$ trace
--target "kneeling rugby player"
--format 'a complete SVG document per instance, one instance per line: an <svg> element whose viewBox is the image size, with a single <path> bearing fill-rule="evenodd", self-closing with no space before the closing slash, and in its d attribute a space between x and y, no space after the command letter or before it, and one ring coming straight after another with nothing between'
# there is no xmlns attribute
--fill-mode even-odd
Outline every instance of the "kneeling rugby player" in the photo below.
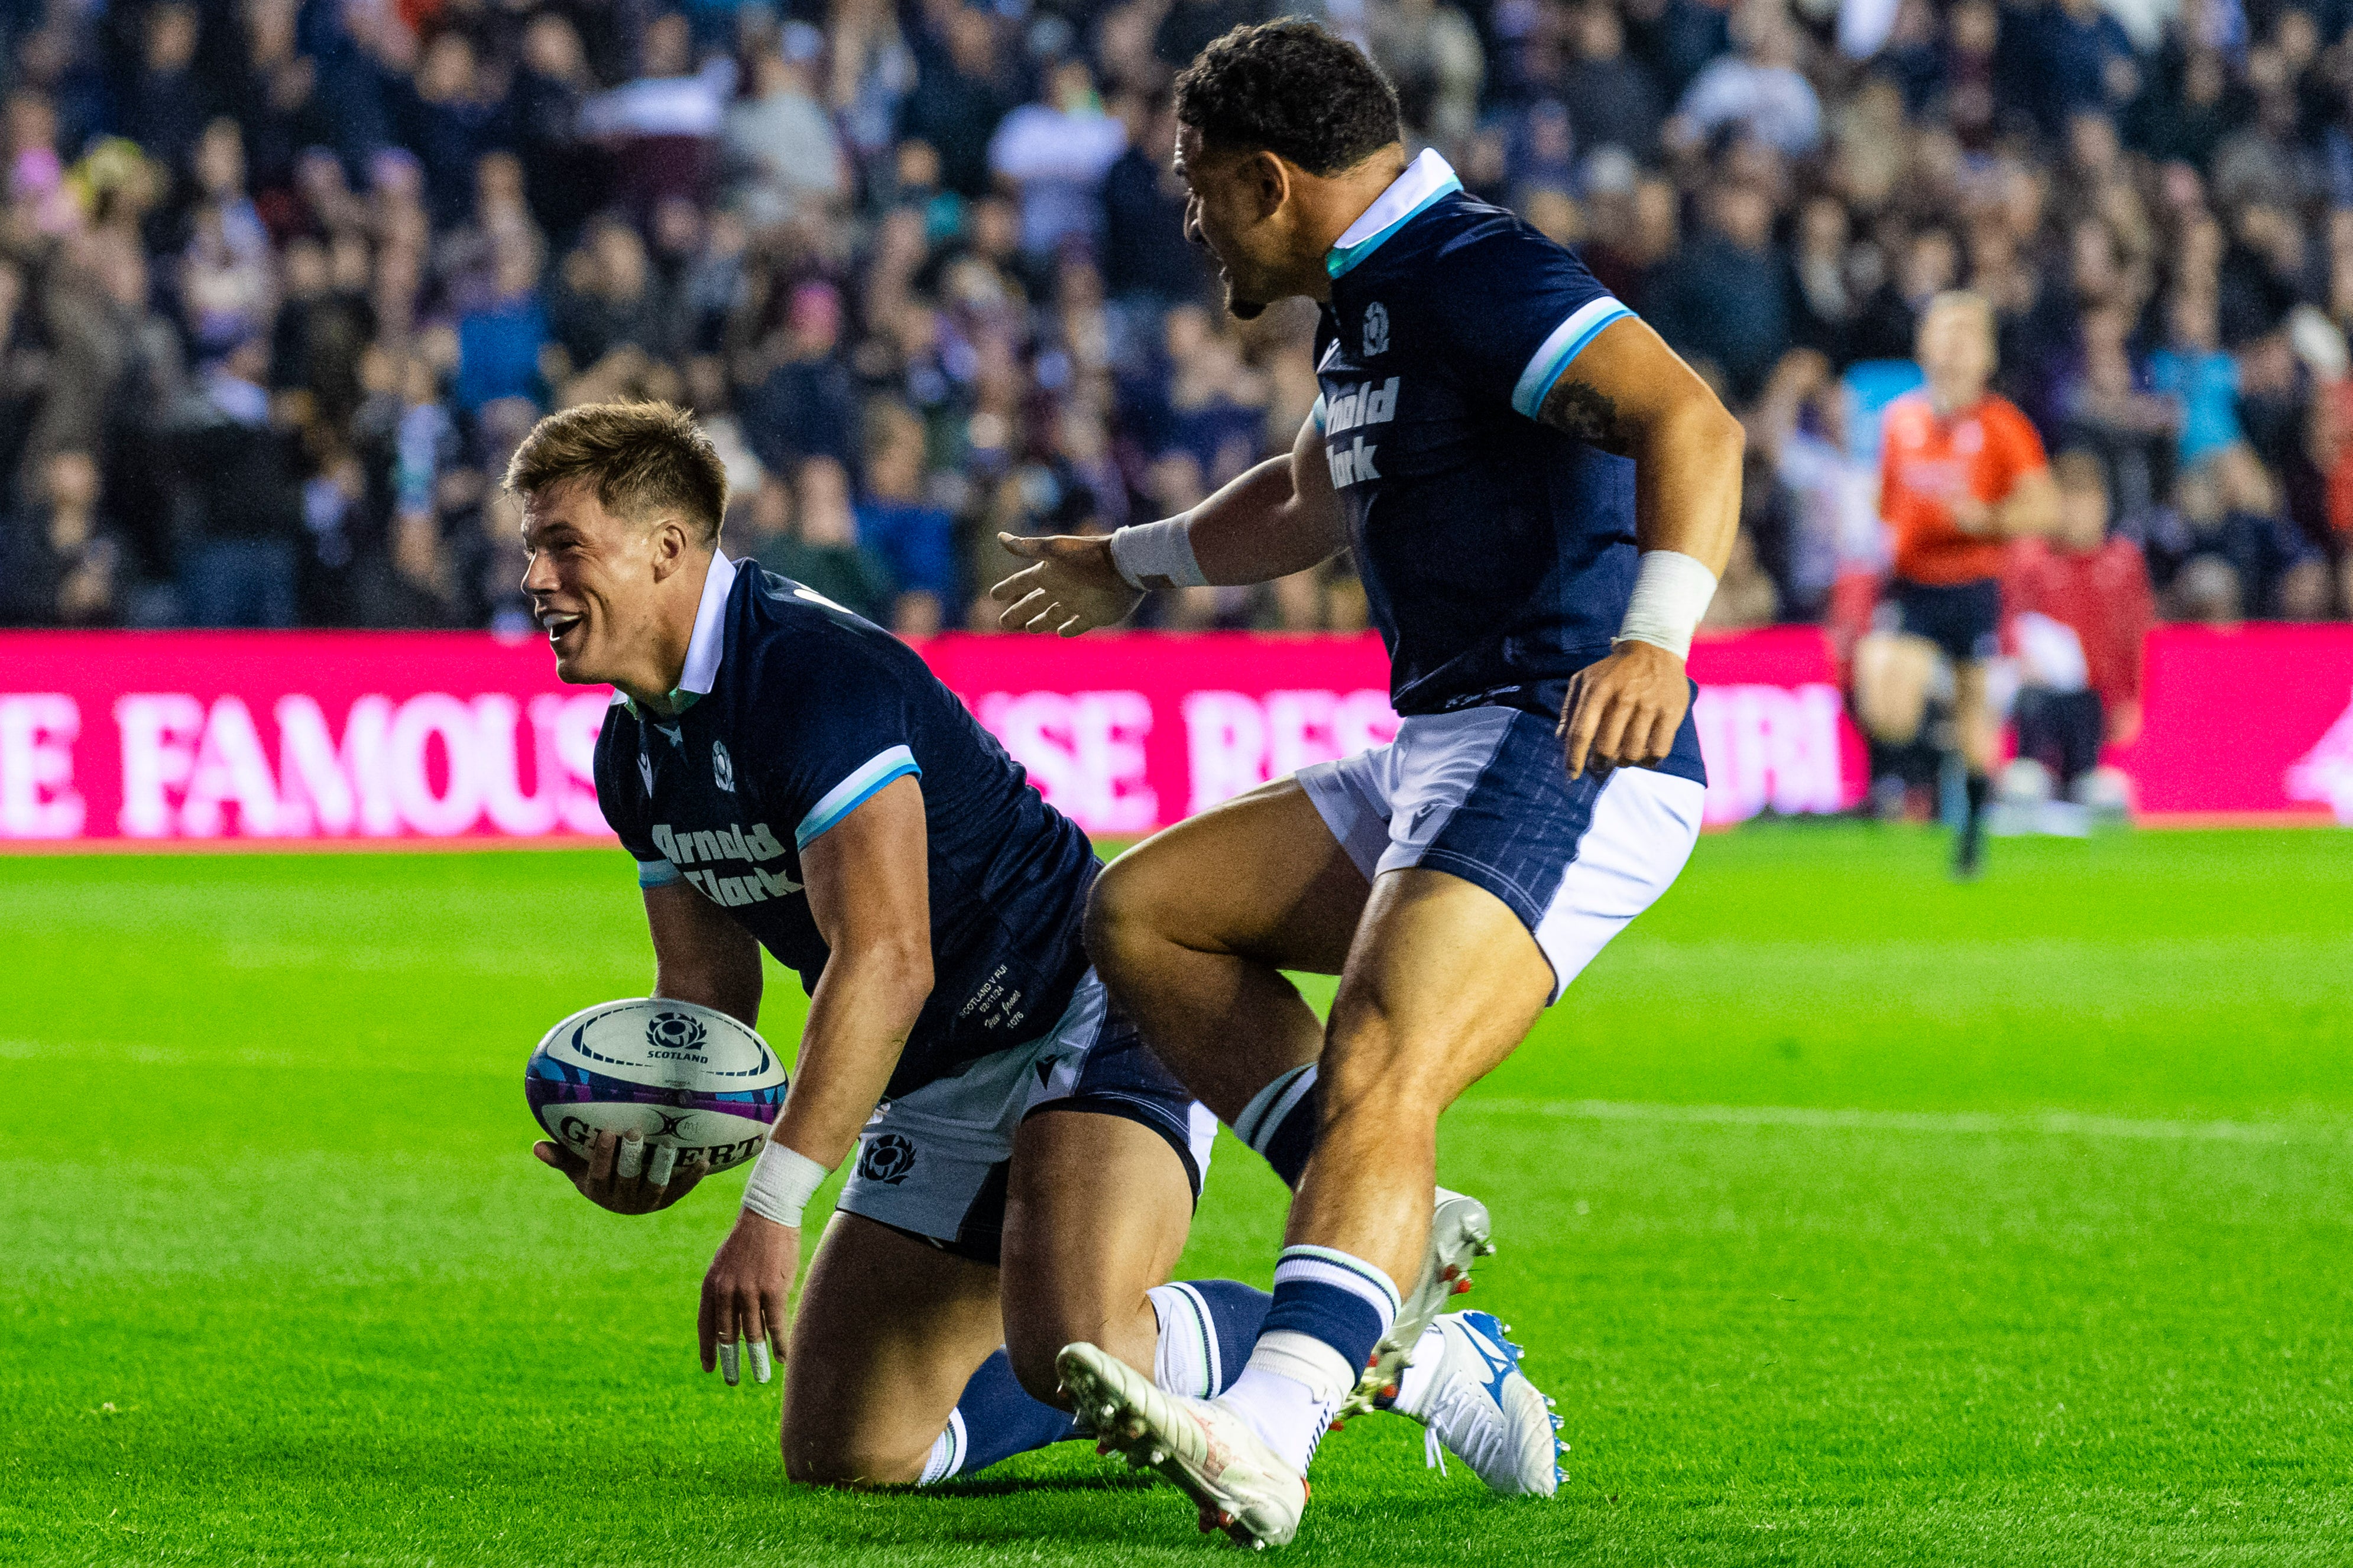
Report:
<svg viewBox="0 0 2353 1568"><path fill-rule="evenodd" d="M1211 1395L1238 1373L1270 1299L1231 1280L1165 1284L1184 1246L1215 1125L1109 1005L1079 936L1098 863L1085 835L1028 786L1023 772L903 643L801 586L718 552L725 475L710 441L684 412L659 404L586 405L543 419L514 456L506 482L522 501L529 592L565 680L617 689L595 754L599 805L637 863L657 960L656 994L697 1002L756 1024L763 947L800 975L812 998L791 1087L745 1188L743 1210L703 1280L698 1328L702 1365L735 1371L741 1340L764 1374L768 1349L791 1359L780 1442L789 1477L830 1484L934 1481L1081 1432L1058 1401L1055 1353L1075 1339L1095 1342L1175 1393ZM1520 1489L1527 1398L1506 1406L1482 1356L1415 1405L1441 1440L1502 1489ZM641 1214L674 1204L702 1173L692 1163L671 1171L604 1138L584 1155L544 1142L535 1152L607 1208ZM811 1266L787 1347L786 1313L806 1204L856 1143L861 1155ZM1453 1332L1501 1341L1491 1319L1467 1313Z"/></svg>

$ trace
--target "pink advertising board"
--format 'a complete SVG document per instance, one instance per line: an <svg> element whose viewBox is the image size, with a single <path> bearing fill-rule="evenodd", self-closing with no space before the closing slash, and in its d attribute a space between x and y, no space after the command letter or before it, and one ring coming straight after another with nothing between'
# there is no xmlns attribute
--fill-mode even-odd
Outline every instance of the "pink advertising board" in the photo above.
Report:
<svg viewBox="0 0 2353 1568"><path fill-rule="evenodd" d="M471 634L0 633L0 847L544 842L602 837L589 762L607 693L560 685L543 647ZM924 657L1023 763L1050 798L1099 836L1134 836L1303 765L1384 742L1396 729L1377 637L1210 635L1054 639L953 636L925 644ZM2151 641L2147 733L2117 759L2139 778L2145 805L2158 813L2353 817L2353 627L2250 627L2228 633L2166 629ZM1722 826L1758 814L1833 811L1854 802L1862 788L1862 747L1841 711L1831 647L1813 628L1781 628L1703 641L1693 653L1697 723L1712 776L1707 818Z"/></svg>

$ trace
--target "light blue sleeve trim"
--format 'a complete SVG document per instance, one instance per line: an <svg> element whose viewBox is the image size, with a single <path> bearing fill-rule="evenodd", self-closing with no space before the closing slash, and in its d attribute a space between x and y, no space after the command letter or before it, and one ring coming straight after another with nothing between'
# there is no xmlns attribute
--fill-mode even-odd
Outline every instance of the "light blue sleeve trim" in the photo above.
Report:
<svg viewBox="0 0 2353 1568"><path fill-rule="evenodd" d="M826 794L795 828L796 849L803 849L890 782L906 774L920 775L922 771L906 745L900 745L884 751L860 766Z"/></svg>
<svg viewBox="0 0 2353 1568"><path fill-rule="evenodd" d="M1601 330L1633 312L1612 296L1604 295L1585 303L1556 327L1534 354L1515 384L1511 401L1515 411L1531 419L1536 418L1546 399L1562 374Z"/></svg>
<svg viewBox="0 0 2353 1568"><path fill-rule="evenodd" d="M682 875L670 860L663 858L650 861L638 861L638 881L641 889L652 889L672 885L682 879Z"/></svg>
<svg viewBox="0 0 2353 1568"><path fill-rule="evenodd" d="M1320 434L1327 429L1327 407L1324 394L1319 393L1310 411L1309 418Z"/></svg>

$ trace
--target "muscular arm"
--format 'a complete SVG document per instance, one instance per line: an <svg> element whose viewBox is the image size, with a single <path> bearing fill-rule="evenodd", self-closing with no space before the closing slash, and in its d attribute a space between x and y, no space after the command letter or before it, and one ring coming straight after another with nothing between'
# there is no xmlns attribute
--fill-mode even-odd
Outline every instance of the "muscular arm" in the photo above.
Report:
<svg viewBox="0 0 2353 1568"><path fill-rule="evenodd" d="M727 1014L750 1027L755 1027L764 983L758 946L749 933L684 880L645 889L644 901L656 956L655 996L699 1003Z"/></svg>
<svg viewBox="0 0 2353 1568"><path fill-rule="evenodd" d="M1291 455L1265 459L1190 510L1188 538L1204 575L1213 584L1245 584L1274 580L1314 566L1347 545L1345 517L1331 482L1321 433L1311 419L1303 423ZM1118 574L1104 537L1023 538L1001 533L1004 548L1033 563L991 588L991 597L1008 605L999 617L1006 627L1074 635L1124 618L1143 597Z"/></svg>
<svg viewBox="0 0 2353 1568"><path fill-rule="evenodd" d="M885 786L803 849L800 863L812 914L830 952L811 1002L790 1089L771 1133L771 1142L829 1169L841 1163L885 1089L933 985L924 804L917 779L904 775ZM786 1300L797 1272L800 1230L745 1206L714 1258L702 1285L697 1335L706 1373L738 1338L766 1342L779 1358L785 1353Z"/></svg>
<svg viewBox="0 0 2353 1568"><path fill-rule="evenodd" d="M772 1131L773 1140L829 1168L839 1164L876 1107L933 986L925 811L918 780L903 775L877 793L802 851L802 868L812 915L831 952L811 1002L788 1096Z"/></svg>
<svg viewBox="0 0 2353 1568"><path fill-rule="evenodd" d="M1635 462L1637 542L1641 552L1669 551L1691 557L1719 576L1728 562L1738 524L1745 432L1708 388L1647 324L1627 316L1603 329L1549 391L1538 413L1542 422ZM1569 776L1578 777L1588 766L1651 765L1666 757L1690 703L1683 658L1647 642L1623 639L1600 661L1573 677L1559 727Z"/></svg>
<svg viewBox="0 0 2353 1568"><path fill-rule="evenodd" d="M1637 542L1642 551L1670 550L1696 558L1719 576L1727 563L1738 525L1745 432L1708 387L1645 322L1624 316L1602 330L1554 385L1538 412L1541 422L1636 463Z"/></svg>

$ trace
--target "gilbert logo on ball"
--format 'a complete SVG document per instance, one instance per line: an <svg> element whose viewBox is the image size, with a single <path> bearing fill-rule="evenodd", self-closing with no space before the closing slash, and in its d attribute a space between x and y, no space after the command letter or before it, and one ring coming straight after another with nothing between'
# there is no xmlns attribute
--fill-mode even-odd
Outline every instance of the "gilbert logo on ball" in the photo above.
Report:
<svg viewBox="0 0 2353 1568"><path fill-rule="evenodd" d="M541 1041L526 1064L526 1100L538 1123L563 1147L584 1150L599 1131L637 1132L649 1144L674 1149L679 1163L699 1158L714 1171L754 1157L786 1095L789 1079L781 1062L759 1034L723 1012L674 999L632 998L598 1005L561 1020Z"/></svg>

